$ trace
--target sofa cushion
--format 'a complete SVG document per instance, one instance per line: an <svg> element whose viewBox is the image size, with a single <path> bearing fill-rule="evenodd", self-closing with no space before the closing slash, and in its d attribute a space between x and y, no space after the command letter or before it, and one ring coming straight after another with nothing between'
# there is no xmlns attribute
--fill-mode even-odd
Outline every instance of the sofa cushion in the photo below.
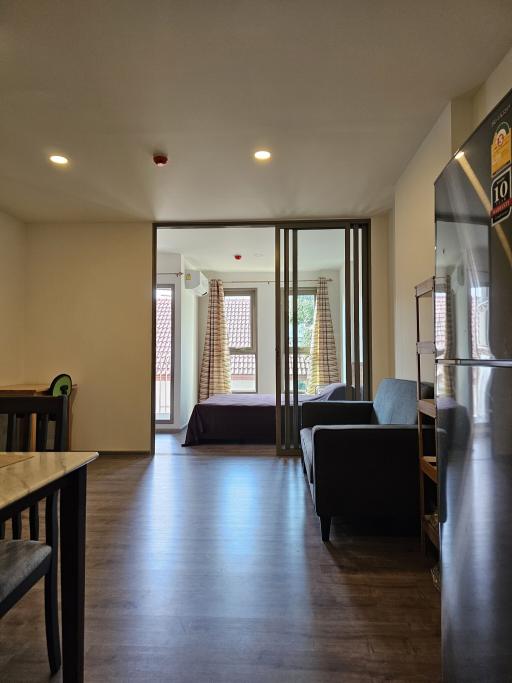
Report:
<svg viewBox="0 0 512 683"><path fill-rule="evenodd" d="M417 423L417 407L416 382L410 380L396 379L383 379L380 384L374 399L372 421L373 424L396 424L411 425Z"/></svg>
<svg viewBox="0 0 512 683"><path fill-rule="evenodd" d="M313 483L313 431L311 428L303 428L300 432L301 441L303 457L309 482Z"/></svg>
<svg viewBox="0 0 512 683"><path fill-rule="evenodd" d="M327 385L317 394L305 397L307 402L323 401L344 400L347 398L347 387L345 383L338 383L340 382Z"/></svg>

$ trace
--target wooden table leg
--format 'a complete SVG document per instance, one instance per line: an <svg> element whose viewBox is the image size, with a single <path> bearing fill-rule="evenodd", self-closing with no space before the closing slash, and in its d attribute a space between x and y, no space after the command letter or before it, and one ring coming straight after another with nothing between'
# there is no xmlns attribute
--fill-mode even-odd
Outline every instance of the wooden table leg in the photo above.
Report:
<svg viewBox="0 0 512 683"><path fill-rule="evenodd" d="M62 638L63 683L82 683L84 674L84 606L85 584L85 547L86 507L86 467L82 467L68 475L69 483L61 490L60 511L61 571Z"/></svg>

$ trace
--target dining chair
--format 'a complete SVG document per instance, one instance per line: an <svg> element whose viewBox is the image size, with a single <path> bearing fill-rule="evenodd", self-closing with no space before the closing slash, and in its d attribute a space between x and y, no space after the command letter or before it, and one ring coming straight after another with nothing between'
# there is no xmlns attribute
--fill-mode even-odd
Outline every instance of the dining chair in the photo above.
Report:
<svg viewBox="0 0 512 683"><path fill-rule="evenodd" d="M57 397L43 396L10 396L0 397L0 416L6 417L6 431L3 450L9 452L17 451L24 452L30 451L29 447L32 428L35 428L35 439L36 451L66 451L68 446L68 436L67 421L68 417L67 396L61 395ZM30 509L29 519L31 540L39 540L39 522L38 505L34 505ZM12 519L13 531L13 539L20 539L22 532L21 515L17 515ZM49 444L48 433L48 425L50 420L54 423L53 434ZM4 530L0 527L0 538L4 538Z"/></svg>
<svg viewBox="0 0 512 683"><path fill-rule="evenodd" d="M11 540L0 540L0 619L44 576L45 616L45 623L48 659L51 673L55 674L61 667L61 655L59 629L57 576L58 554L57 493L52 493L46 499L46 533L45 544L39 541L15 539Z"/></svg>
<svg viewBox="0 0 512 683"><path fill-rule="evenodd" d="M32 505L29 510L30 540L22 539L22 518L20 513L12 518L12 539L5 539L5 524L0 529L0 617L4 616L41 578L45 578L45 621L48 657L51 672L56 673L61 665L61 658L58 613L57 569L58 563L58 539L57 494L53 493L45 498L45 543L39 541L39 503ZM7 417L7 427L4 438L3 451L28 451L33 414L35 418L37 451L65 451L67 447L67 396L16 396L0 397L0 414ZM55 421L54 441L48 449L48 420Z"/></svg>

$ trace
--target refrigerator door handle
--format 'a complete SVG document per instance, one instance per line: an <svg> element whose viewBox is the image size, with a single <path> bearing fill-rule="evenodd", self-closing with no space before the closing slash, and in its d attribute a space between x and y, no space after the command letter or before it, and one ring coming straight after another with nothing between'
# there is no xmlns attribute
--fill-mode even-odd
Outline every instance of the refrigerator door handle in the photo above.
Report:
<svg viewBox="0 0 512 683"><path fill-rule="evenodd" d="M451 366L457 365L458 366L470 366L493 367L512 367L512 359L506 360L497 360L495 359L491 360L469 359L440 359L435 362L440 365Z"/></svg>

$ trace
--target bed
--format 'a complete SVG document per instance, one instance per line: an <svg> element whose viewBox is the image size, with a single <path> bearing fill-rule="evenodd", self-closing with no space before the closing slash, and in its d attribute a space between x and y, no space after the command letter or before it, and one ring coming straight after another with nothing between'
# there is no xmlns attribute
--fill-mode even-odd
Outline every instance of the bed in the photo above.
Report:
<svg viewBox="0 0 512 683"><path fill-rule="evenodd" d="M274 394L235 394L214 395L195 406L189 421L184 446L190 446L207 443L275 443L275 417L276 399ZM299 404L308 401L345 400L346 396L346 384L336 383L325 387L316 395L299 394ZM281 403L284 404L284 396Z"/></svg>

